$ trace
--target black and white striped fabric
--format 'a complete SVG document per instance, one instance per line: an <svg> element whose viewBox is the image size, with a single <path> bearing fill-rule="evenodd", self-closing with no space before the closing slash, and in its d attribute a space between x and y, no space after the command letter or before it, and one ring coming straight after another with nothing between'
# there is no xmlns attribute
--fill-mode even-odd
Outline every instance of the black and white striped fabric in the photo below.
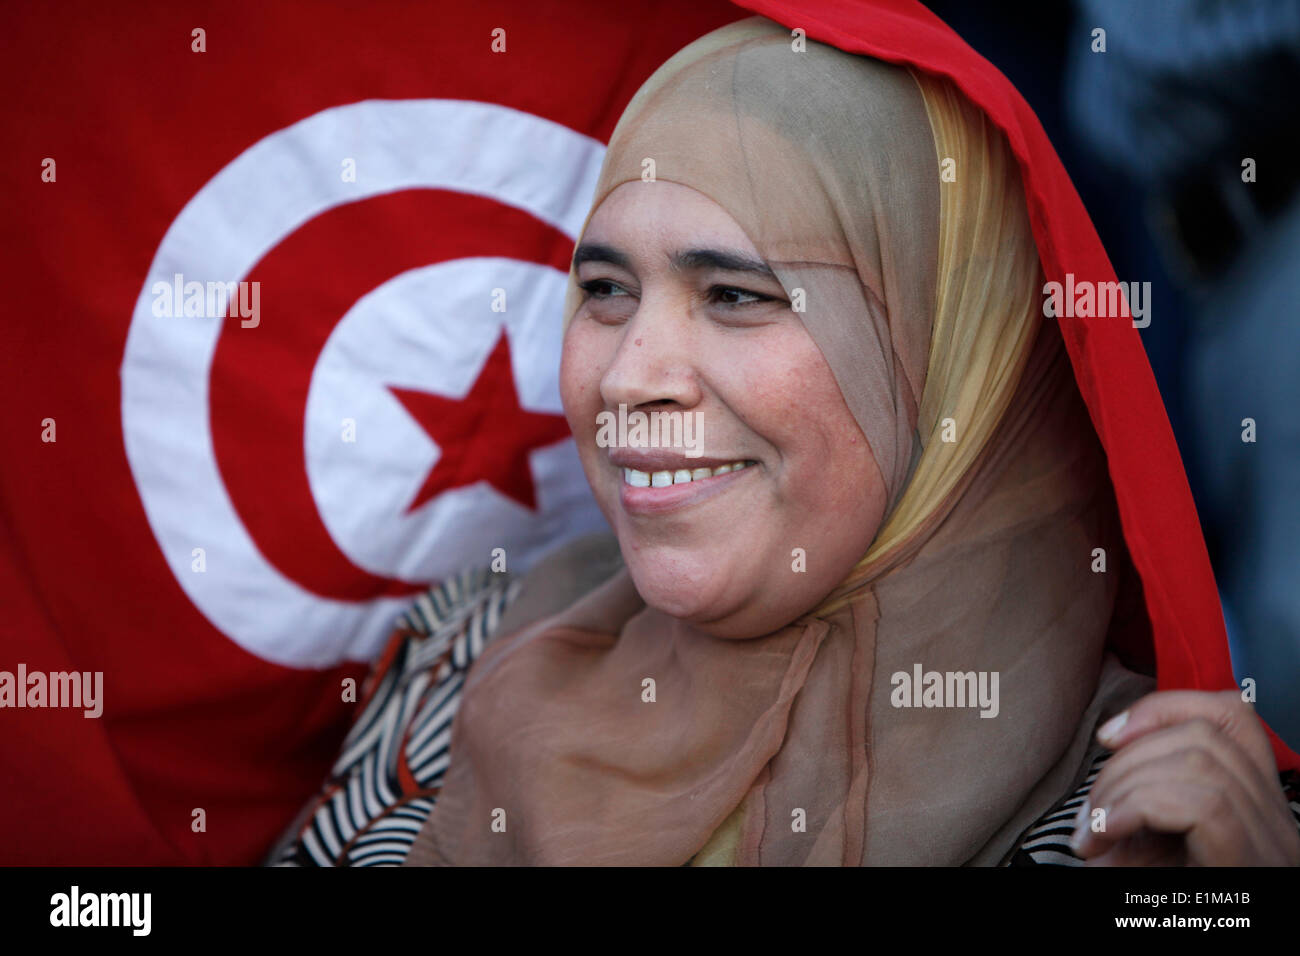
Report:
<svg viewBox="0 0 1300 956"><path fill-rule="evenodd" d="M1073 854L1069 844L1077 815L1107 759L1111 756L1109 751L1094 752L1091 764L1083 782L1068 798L1044 816L1025 833L1016 852L1012 855L1007 865L1032 865L1083 866L1085 861Z"/></svg>
<svg viewBox="0 0 1300 956"><path fill-rule="evenodd" d="M435 803L449 763L451 730L466 673L496 631L504 611L519 592L521 582L507 574L479 568L456 576L420 595L404 615L364 687L359 713L323 789L286 834L266 862L278 866L397 866L404 860ZM1032 825L1004 865L1083 866L1068 845L1075 817L1110 754L1097 749L1081 787ZM1293 813L1300 827L1300 775L1288 774L1282 780Z"/></svg>
<svg viewBox="0 0 1300 956"><path fill-rule="evenodd" d="M367 682L360 702L361 708L323 790L268 862L283 866L390 866L401 864L434 804L448 765L452 724L467 671L497 627L502 613L518 592L520 582L509 575L482 569L465 572L421 594L398 622L397 628Z"/></svg>

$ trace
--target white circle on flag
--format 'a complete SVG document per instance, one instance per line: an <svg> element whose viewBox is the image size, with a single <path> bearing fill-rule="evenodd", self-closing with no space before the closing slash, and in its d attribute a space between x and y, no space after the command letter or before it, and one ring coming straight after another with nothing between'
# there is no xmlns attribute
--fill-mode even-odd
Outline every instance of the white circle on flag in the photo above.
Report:
<svg viewBox="0 0 1300 956"><path fill-rule="evenodd" d="M557 541L557 521L574 533L598 530L604 523L588 506L591 498L571 439L534 450L530 456L538 507L534 512L482 483L447 491L408 514L407 510L439 456L439 448L388 389L395 386L430 392L432 380L448 399L468 394L482 365L503 331L507 334L520 404L529 411L562 414L557 377L563 334L555 303L563 301L565 277L552 268L512 259L465 258L403 272L360 299L337 324L321 352L312 375L304 426L307 472L318 511L332 538L353 563L375 574L413 580L441 578L489 560L491 547L508 544L509 568L526 567ZM487 290L506 289L508 309L493 313Z"/></svg>
<svg viewBox="0 0 1300 956"><path fill-rule="evenodd" d="M327 598L306 590L266 560L237 515L215 460L208 404L210 372L223 321L217 318L159 317L152 313L154 283L172 284L174 274L201 283L242 281L265 255L304 224L336 206L406 189L433 188L483 196L521 209L575 239L587 214L605 149L601 143L551 121L497 104L434 99L393 101L373 100L328 109L268 135L225 166L187 203L163 237L135 305L121 366L123 435L129 464L153 533L172 572L189 598L216 628L249 652L280 665L316 668L373 657L409 599L390 597L361 602ZM349 548L375 565L393 568L419 563L420 555L366 555L348 531ZM334 477L326 467L313 492L329 501ZM557 484L546 469L563 466L540 455L539 486ZM345 528L358 519L330 505L329 523ZM344 182L339 158L354 158L358 181ZM551 518L556 538L585 524ZM587 500L579 510L598 521L595 503ZM204 571L195 570L194 551L204 551ZM558 324L561 299L546 303ZM585 490L580 470L568 479ZM432 371L424 380L437 379L445 370ZM414 533L416 550L428 544ZM402 543L400 530L388 540ZM232 331L257 335L257 328Z"/></svg>

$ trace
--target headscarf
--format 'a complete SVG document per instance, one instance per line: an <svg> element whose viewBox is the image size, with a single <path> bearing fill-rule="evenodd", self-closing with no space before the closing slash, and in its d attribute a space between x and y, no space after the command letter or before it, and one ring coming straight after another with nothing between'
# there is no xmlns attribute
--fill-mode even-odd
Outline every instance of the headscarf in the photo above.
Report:
<svg viewBox="0 0 1300 956"><path fill-rule="evenodd" d="M1078 387L1105 451L1127 549L1141 585L1123 620L1112 626L1110 646L1126 660L1143 662L1143 670L1155 670L1159 689L1221 690L1236 687L1215 580L1179 452L1137 329L1126 319L1065 314L1056 319ZM824 0L737 0L738 5L841 50L907 66L917 72L947 78L1003 132L1019 164L1033 232L1047 282L1115 283L1116 274L1076 190L1034 112L1009 81L918 0ZM1279 771L1300 769L1300 756L1266 727Z"/></svg>
<svg viewBox="0 0 1300 956"><path fill-rule="evenodd" d="M1123 551L1104 458L1055 330L1042 322L1040 264L1013 155L1000 131L948 83L810 41L798 53L786 29L755 17L717 30L674 55L636 94L612 136L592 210L617 186L642 179L643 158L655 159L656 179L687 185L714 200L737 220L788 292L803 291L803 320L873 451L888 490L888 517L859 568L817 608L759 638L728 641L655 625L624 571L566 610L495 642L471 670L453 732L451 769L410 861L449 864L679 864L717 853L738 864L864 864L996 862L1074 780L1094 716L1132 698L1136 685L1102 678L1103 650L1115 605L1116 575L1094 570L1098 548L1115 562ZM920 687L900 692L917 671L998 679L997 714L969 706L924 706ZM656 682L653 704L639 693L647 676ZM577 304L572 273L566 317Z"/></svg>

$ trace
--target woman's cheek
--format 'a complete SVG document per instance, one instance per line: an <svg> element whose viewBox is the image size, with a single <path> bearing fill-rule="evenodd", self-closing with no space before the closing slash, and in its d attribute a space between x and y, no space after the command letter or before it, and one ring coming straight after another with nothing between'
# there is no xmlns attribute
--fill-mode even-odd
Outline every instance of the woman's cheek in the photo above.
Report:
<svg viewBox="0 0 1300 956"><path fill-rule="evenodd" d="M791 341L784 362L755 363L745 392L762 400L762 406L752 406L753 426L775 448L778 457L775 463L782 473L779 485L783 496L816 503L824 500L828 487L837 485L838 466L844 465L847 441L858 430L819 351L807 352L806 334Z"/></svg>
<svg viewBox="0 0 1300 956"><path fill-rule="evenodd" d="M560 389L562 406L572 432L582 448L586 439L594 435L596 414L600 409L599 383L602 374L592 336L578 325L576 318L566 333L563 345L560 372Z"/></svg>
<svg viewBox="0 0 1300 956"><path fill-rule="evenodd" d="M617 483L611 483L602 457L608 453L596 445L597 415L603 408L600 386L609 350L605 348L598 329L584 328L580 319L575 318L566 332L562 351L559 384L563 410L576 444L581 464L598 506L609 523L614 524L618 492Z"/></svg>

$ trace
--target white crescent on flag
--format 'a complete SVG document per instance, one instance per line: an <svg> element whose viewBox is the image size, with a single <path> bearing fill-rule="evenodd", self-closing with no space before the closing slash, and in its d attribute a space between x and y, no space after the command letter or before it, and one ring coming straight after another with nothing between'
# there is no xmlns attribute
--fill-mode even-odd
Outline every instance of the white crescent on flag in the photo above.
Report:
<svg viewBox="0 0 1300 956"><path fill-rule="evenodd" d="M322 111L265 137L219 171L186 205L163 237L137 300L121 366L122 424L129 465L154 535L183 591L217 629L249 652L276 664L316 668L373 657L407 598L386 596L360 601L324 597L304 587L268 561L238 515L217 463L209 411L210 375L223 321L219 318L159 317L152 310L156 281L241 282L266 254L304 224L337 206L406 189L445 189L508 203L574 239L587 213L605 147L601 143L549 120L491 103L434 99L365 101ZM604 526L569 439L536 448L528 457L537 510L525 509L485 481L441 491L413 511L409 506L437 488L420 486L441 451L412 416L404 389L432 387L452 397L468 393L489 356L508 357L523 414L561 412L557 382L564 275L531 262L473 257L442 262L397 274L359 299L339 320L314 365L303 426L303 455L316 510L335 543L357 567L374 574L429 581L489 559L491 547L506 547L512 570L522 569L556 541ZM509 287L509 309L495 313L483 289ZM357 182L339 175L339 157L355 158ZM340 440L343 421L353 421L355 441ZM195 548L203 548L205 570L195 571ZM256 336L258 328L235 328L231 332Z"/></svg>

